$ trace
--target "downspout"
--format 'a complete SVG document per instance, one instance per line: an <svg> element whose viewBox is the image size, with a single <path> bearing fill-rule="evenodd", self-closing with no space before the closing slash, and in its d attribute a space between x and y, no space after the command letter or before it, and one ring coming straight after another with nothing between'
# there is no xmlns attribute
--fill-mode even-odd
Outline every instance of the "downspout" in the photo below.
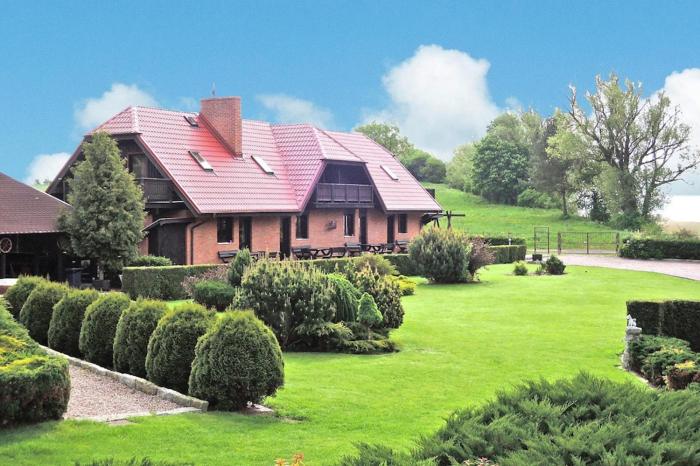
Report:
<svg viewBox="0 0 700 466"><path fill-rule="evenodd" d="M190 256L189 265L194 265L194 230L205 223L207 223L203 220L200 220L194 223L189 224L188 228L190 240Z"/></svg>

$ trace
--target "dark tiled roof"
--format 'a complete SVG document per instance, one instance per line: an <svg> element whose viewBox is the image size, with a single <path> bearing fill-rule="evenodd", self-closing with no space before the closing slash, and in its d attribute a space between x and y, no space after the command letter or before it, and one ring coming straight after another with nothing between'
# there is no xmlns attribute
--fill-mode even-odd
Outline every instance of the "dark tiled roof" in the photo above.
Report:
<svg viewBox="0 0 700 466"><path fill-rule="evenodd" d="M58 231L56 222L61 210L70 206L52 196L31 187L0 173L0 235L9 234L52 233Z"/></svg>

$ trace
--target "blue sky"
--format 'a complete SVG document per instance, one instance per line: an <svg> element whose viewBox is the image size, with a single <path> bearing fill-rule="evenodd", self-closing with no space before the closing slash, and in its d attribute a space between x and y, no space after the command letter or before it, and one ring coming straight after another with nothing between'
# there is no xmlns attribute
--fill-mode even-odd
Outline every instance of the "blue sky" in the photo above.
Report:
<svg viewBox="0 0 700 466"><path fill-rule="evenodd" d="M218 95L241 95L244 117L280 121L311 121L336 129L347 129L374 117L396 121L417 144L447 159L454 145L478 138L489 119L508 108L533 108L546 114L566 105L569 84L590 89L596 74L613 71L641 82L650 93L665 88L677 99L700 135L700 33L697 27L700 6L692 2L671 2L659 7L650 2L412 2L402 1L294 2L44 2L6 2L0 22L0 88L5 109L0 115L0 170L20 179L51 172L62 154L73 151L82 134L113 108L133 103L196 111L198 98L209 96L214 81ZM677 193L700 194L700 185L675 187Z"/></svg>

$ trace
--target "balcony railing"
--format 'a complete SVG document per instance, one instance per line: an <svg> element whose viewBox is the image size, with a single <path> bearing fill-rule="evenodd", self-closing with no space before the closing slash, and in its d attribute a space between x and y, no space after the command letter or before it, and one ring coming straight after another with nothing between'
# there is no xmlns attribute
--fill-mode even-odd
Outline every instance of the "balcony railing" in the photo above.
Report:
<svg viewBox="0 0 700 466"><path fill-rule="evenodd" d="M178 202L180 200L175 191L172 181L168 179L154 178L137 178L137 181L141 186L143 190L146 203L167 203Z"/></svg>
<svg viewBox="0 0 700 466"><path fill-rule="evenodd" d="M315 201L317 206L373 206L373 191L372 186L368 185L326 183L318 183L316 190L316 199Z"/></svg>

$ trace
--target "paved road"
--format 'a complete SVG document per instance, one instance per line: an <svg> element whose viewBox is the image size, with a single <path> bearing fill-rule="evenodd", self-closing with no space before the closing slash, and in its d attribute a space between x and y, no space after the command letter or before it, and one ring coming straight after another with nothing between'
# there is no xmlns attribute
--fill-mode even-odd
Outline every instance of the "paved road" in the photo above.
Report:
<svg viewBox="0 0 700 466"><path fill-rule="evenodd" d="M700 261L689 261L668 259L666 260L641 260L621 258L613 255L606 255L564 254L559 256L566 265L596 266L619 269L655 272L700 281Z"/></svg>

